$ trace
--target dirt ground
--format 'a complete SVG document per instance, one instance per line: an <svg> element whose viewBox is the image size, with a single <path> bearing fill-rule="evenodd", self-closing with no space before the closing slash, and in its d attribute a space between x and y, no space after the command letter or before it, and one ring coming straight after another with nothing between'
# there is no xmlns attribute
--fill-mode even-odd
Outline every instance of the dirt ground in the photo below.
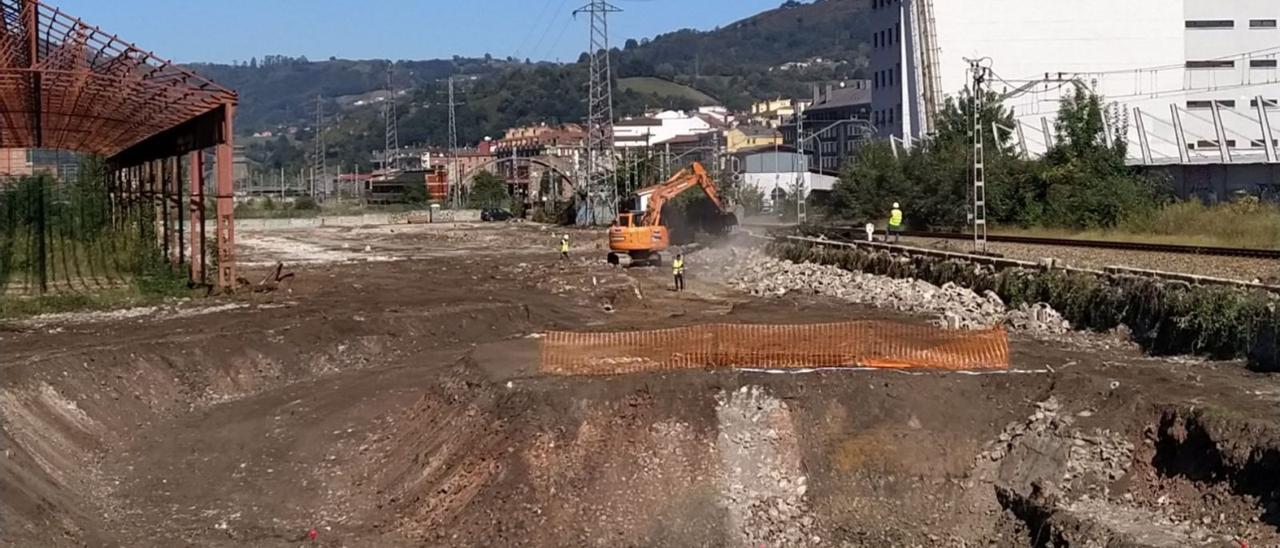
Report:
<svg viewBox="0 0 1280 548"><path fill-rule="evenodd" d="M673 293L666 268L613 269L604 264L604 242L598 233L572 230L572 260L558 260L558 228L506 223L312 229L239 234L245 278L256 281L280 260L294 276L278 289L146 310L37 318L0 327L0 408L4 437L0 474L0 544L18 546L1229 546L1280 546L1280 378L1247 372L1242 364L1141 356L1133 347L1096 333L1045 341L1011 333L1012 370L990 374L833 370L801 373L731 370L698 370L586 378L539 374L536 337L547 330L619 331L712 323L803 323L867 319L920 322L924 320L802 295L758 299L727 290L690 254L689 293Z"/></svg>

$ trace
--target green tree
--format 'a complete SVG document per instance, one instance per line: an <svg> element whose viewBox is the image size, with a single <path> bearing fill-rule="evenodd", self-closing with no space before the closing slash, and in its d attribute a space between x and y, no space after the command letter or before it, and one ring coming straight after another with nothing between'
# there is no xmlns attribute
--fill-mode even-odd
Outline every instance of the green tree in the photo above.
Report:
<svg viewBox="0 0 1280 548"><path fill-rule="evenodd" d="M499 177L487 171L481 171L474 176L472 186L469 193L467 203L469 208L508 208L510 197L506 183Z"/></svg>

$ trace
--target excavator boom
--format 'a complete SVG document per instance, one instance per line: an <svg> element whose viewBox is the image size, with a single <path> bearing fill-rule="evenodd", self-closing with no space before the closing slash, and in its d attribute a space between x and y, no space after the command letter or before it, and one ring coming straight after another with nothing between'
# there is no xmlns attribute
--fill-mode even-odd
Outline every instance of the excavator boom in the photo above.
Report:
<svg viewBox="0 0 1280 548"><path fill-rule="evenodd" d="M725 205L720 199L717 187L701 163L695 162L688 167L680 171L656 189L650 198L644 221L646 225L655 226L660 225L663 206L669 201L685 191L695 186L700 186L715 206L723 212L728 211Z"/></svg>
<svg viewBox="0 0 1280 548"><path fill-rule="evenodd" d="M643 216L632 213L622 213L609 231L610 252L608 261L612 264L622 264L625 257L627 263L644 262L651 264L661 264L660 252L666 250L671 243L667 227L662 224L662 207L683 192L699 185L722 215L731 220L719 228L737 223L723 201L714 182L700 163L695 162L655 188L649 198L647 209Z"/></svg>

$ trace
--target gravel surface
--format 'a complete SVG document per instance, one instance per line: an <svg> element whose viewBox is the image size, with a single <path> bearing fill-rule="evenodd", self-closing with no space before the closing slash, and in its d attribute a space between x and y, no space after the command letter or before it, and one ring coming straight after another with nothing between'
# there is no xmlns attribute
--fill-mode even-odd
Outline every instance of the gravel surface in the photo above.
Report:
<svg viewBox="0 0 1280 548"><path fill-rule="evenodd" d="M1114 266L1167 271L1248 281L1269 281L1280 284L1280 261L1250 258L1172 254L1142 251L1100 249L1004 243L990 243L987 250L1014 259L1034 261L1051 256L1073 267L1097 269ZM928 238L903 238L904 243L957 252L969 252L972 248L972 243Z"/></svg>

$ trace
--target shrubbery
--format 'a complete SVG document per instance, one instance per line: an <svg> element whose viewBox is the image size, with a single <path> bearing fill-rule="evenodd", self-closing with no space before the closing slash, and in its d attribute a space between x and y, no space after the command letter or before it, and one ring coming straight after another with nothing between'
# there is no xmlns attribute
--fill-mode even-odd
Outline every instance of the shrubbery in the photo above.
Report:
<svg viewBox="0 0 1280 548"><path fill-rule="evenodd" d="M1125 165L1124 135L1128 126L1123 114L1107 110L1098 96L1079 88L1064 100L1058 116L1055 144L1041 159L1028 160L1018 157L1007 137L995 143L988 132L986 151L988 222L1009 226L1057 226L1084 229L1114 227L1130 218L1148 214L1170 201L1166 182L1136 173ZM968 224L972 187L972 145L968 127L975 101L967 95L947 101L935 137L909 151L896 151L886 142L868 144L846 168L825 206L830 215L857 221L880 221L896 201L907 211L907 224L914 228L961 228ZM996 96L990 94L979 101L981 127L991 128L993 123L1014 126L1012 113L1003 107ZM1113 134L1109 140L1103 118L1108 118Z"/></svg>

